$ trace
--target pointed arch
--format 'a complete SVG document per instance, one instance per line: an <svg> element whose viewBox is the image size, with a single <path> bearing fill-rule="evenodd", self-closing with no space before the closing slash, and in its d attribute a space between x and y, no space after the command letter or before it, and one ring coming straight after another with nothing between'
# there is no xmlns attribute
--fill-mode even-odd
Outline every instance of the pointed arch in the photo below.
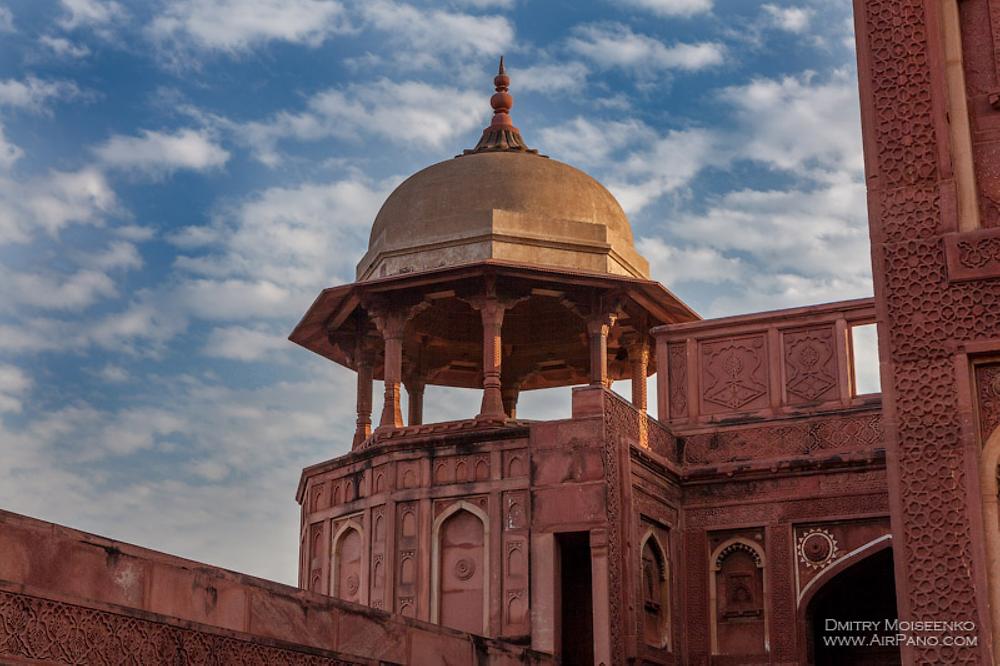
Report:
<svg viewBox="0 0 1000 666"><path fill-rule="evenodd" d="M990 434L980 454L980 488L981 494L983 534L985 546L990 622L994 638L994 658L1000 660L1000 641L995 637L1000 637L1000 490L998 478L1000 474L1000 426Z"/></svg>
<svg viewBox="0 0 1000 666"><path fill-rule="evenodd" d="M652 528L648 528L640 542L640 569L642 580L642 589L643 611L646 616L644 622L655 621L655 626L644 626L646 642L654 647L670 649L671 619L671 606L672 596L670 592L671 581L670 562L666 552ZM647 554L656 560L652 563L647 560ZM650 565L655 565L656 571L649 571ZM650 641L650 634L654 634L655 628L655 636Z"/></svg>
<svg viewBox="0 0 1000 666"><path fill-rule="evenodd" d="M763 649L766 654L770 652L768 620L769 597L766 554L762 545L746 537L739 536L725 540L714 549L709 559L710 621L710 632L711 654L716 655L721 654L719 644L719 593L717 580L722 571L726 559L735 553L742 552L747 553L760 573L760 584L762 596L760 605L763 612L761 617L763 633Z"/></svg>
<svg viewBox="0 0 1000 666"><path fill-rule="evenodd" d="M489 636L490 571L490 523L487 513L474 504L465 500L459 500L450 506L434 519L432 528L431 613L431 622L441 624L443 583L442 568L445 563L445 557L442 531L448 522L463 512L469 514L481 523L482 534L481 553L482 570L477 577L473 571L466 580L478 579L481 583L482 599L482 613L481 634Z"/></svg>
<svg viewBox="0 0 1000 666"><path fill-rule="evenodd" d="M892 534L885 534L853 550L841 557L836 559L823 569L821 573L809 581L798 594L797 604L800 609L805 608L814 595L825 583L844 570L852 566L858 562L874 554L892 546Z"/></svg>
<svg viewBox="0 0 1000 666"><path fill-rule="evenodd" d="M331 546L330 595L356 603L367 603L367 588L365 560L364 533L363 527L352 517L342 524L332 538Z"/></svg>

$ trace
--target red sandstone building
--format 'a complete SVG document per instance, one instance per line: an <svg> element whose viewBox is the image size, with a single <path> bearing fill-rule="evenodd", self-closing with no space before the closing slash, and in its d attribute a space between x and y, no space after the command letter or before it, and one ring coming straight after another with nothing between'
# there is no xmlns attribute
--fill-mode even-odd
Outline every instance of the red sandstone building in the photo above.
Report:
<svg viewBox="0 0 1000 666"><path fill-rule="evenodd" d="M1000 444L1000 0L855 0L875 298L705 321L648 275L621 208L605 188L585 174L529 149L510 119L509 78L500 70L492 120L475 149L413 175L390 195L377 217L354 283L324 290L292 333L291 340L357 373L357 425L350 453L304 469L296 497L302 508L299 591L10 514L0 516L0 656L83 663L370 663L762 664L993 663L1000 637L1000 521L997 475ZM481 409L464 420L424 424L423 396L428 385L480 390ZM856 326L878 324L882 393L859 393L852 350ZM518 420L518 396L534 389L573 385L572 412L560 421ZM831 648L826 637L902 633L903 641ZM374 380L385 382L384 409L372 415ZM646 381L656 374L655 418L647 410ZM609 391L612 380L631 379L629 400ZM829 625L829 620L876 624L900 618L904 625Z"/></svg>

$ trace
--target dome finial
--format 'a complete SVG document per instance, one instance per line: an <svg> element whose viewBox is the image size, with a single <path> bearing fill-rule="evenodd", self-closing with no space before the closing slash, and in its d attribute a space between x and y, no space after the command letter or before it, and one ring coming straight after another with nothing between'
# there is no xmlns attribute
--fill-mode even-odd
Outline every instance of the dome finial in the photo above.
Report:
<svg viewBox="0 0 1000 666"><path fill-rule="evenodd" d="M489 100L494 113L490 126L484 129L481 139L475 148L471 150L465 150L463 154L500 151L537 153L537 150L528 148L525 144L518 130L513 124L509 113L513 105L513 97L509 92L510 78L506 73L504 63L504 56L501 54L497 74L494 79L495 92Z"/></svg>

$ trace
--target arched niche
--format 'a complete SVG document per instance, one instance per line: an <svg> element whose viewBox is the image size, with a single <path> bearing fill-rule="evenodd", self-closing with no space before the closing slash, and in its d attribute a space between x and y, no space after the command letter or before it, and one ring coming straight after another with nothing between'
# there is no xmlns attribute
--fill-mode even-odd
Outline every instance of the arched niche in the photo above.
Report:
<svg viewBox="0 0 1000 666"><path fill-rule="evenodd" d="M364 547L363 528L353 519L344 523L334 535L332 544L331 595L346 601L357 603L366 603L363 598L364 584Z"/></svg>
<svg viewBox="0 0 1000 666"><path fill-rule="evenodd" d="M769 639L767 623L767 600L766 557L761 545L747 538L735 537L722 543L713 551L710 561L710 573L711 643L712 653L718 655L761 655L769 652Z"/></svg>
<svg viewBox="0 0 1000 666"><path fill-rule="evenodd" d="M642 540L640 548L641 562L641 592L643 623L643 640L647 645L657 648L669 648L670 624L669 562L665 551L653 530L648 529Z"/></svg>
<svg viewBox="0 0 1000 666"><path fill-rule="evenodd" d="M486 513L476 505L465 501L459 501L449 507L434 520L432 534L432 574L431 621L457 629L483 635L489 635L489 519Z"/></svg>

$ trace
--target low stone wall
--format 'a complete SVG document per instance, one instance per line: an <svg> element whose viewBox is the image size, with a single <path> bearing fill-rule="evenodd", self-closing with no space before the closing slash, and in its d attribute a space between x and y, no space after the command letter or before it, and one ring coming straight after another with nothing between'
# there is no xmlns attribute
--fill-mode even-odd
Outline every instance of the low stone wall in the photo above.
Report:
<svg viewBox="0 0 1000 666"><path fill-rule="evenodd" d="M41 660L52 663L317 664L555 664L553 657L516 646L393 615L291 587L172 556L0 510L0 660Z"/></svg>

